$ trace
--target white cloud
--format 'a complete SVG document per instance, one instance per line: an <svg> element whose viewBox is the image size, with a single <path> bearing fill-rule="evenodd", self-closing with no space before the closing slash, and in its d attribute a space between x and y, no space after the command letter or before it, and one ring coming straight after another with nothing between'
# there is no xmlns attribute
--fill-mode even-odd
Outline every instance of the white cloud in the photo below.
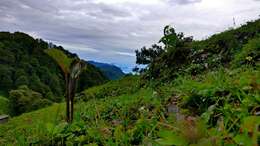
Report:
<svg viewBox="0 0 260 146"><path fill-rule="evenodd" d="M93 53L99 53L100 51L98 50L85 45L77 44L69 44L57 42L54 41L53 43L55 43L57 45L61 45L65 48L68 48L72 51L83 51Z"/></svg>
<svg viewBox="0 0 260 146"><path fill-rule="evenodd" d="M115 54L122 55L126 56L135 57L135 54L134 53L122 52L115 52Z"/></svg>
<svg viewBox="0 0 260 146"><path fill-rule="evenodd" d="M130 3L137 4L148 5L161 3L161 1L159 0L95 0L94 2L98 3L102 3L115 4Z"/></svg>

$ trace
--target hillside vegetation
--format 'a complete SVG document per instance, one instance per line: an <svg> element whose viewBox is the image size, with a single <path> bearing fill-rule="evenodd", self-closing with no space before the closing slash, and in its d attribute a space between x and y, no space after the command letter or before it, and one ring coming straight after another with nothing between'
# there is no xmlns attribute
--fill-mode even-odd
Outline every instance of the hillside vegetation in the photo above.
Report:
<svg viewBox="0 0 260 146"><path fill-rule="evenodd" d="M156 44L149 48L145 47L136 52L137 58L137 63L147 65L146 69L134 69L139 72L140 76L128 76L116 81L111 81L103 85L87 89L78 94L76 100L75 119L72 124L66 123L63 113L64 104L55 105L32 113L27 113L12 119L7 123L0 126L0 145L8 144L13 145L90 145L94 146L101 145L121 146L136 145L172 146L260 146L260 66L260 35L260 19L237 28L214 35L208 39L200 41L195 41L190 37L186 37L181 33L176 33L174 29L167 25L164 30L164 35L160 41L164 45Z"/></svg>
<svg viewBox="0 0 260 146"><path fill-rule="evenodd" d="M0 115L7 113L8 113L8 102L9 102L7 98L0 95Z"/></svg>
<svg viewBox="0 0 260 146"><path fill-rule="evenodd" d="M11 93L10 98L15 97L17 101L22 101L19 103L14 102L9 104L17 104L13 106L21 106L18 104L26 104L27 107L24 106L20 108L26 108L29 110L21 110L21 112L15 112L17 109L12 109L15 113L8 113L16 116L22 112L28 111L42 107L41 105L46 105L46 103L59 102L63 101L64 89L64 84L63 76L60 69L55 61L48 55L43 51L51 48L55 48L63 51L65 55L77 57L76 54L73 54L65 50L60 46L56 46L50 43L48 43L40 39L35 39L28 35L20 32L11 33L7 32L0 32L0 93L4 93L8 99L9 97L9 92ZM78 91L81 91L92 86L102 84L107 81L107 78L102 74L100 70L94 67L93 65L86 63L88 67L82 74L79 83L78 87ZM26 94L28 95L31 89L32 93L36 93L40 96L37 96L40 100L35 101L34 103L30 102L31 98L28 96L24 96L25 94L18 91L20 86L24 86L26 85L30 90ZM16 90L15 94L13 94L12 90ZM35 106L31 108L30 106Z"/></svg>

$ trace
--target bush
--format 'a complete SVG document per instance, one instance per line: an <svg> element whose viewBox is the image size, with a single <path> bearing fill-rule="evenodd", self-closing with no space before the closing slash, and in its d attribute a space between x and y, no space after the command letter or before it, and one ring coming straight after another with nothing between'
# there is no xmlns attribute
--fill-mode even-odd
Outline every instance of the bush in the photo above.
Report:
<svg viewBox="0 0 260 146"><path fill-rule="evenodd" d="M234 66L238 66L244 64L249 64L254 65L258 62L256 61L260 61L260 38L256 38L256 39L251 40L245 45L244 46L240 52L236 54L235 58L233 62L233 64Z"/></svg>
<svg viewBox="0 0 260 146"><path fill-rule="evenodd" d="M175 90L183 99L181 104L183 108L189 109L192 116L194 114L202 116L211 126L216 126L217 123L223 116L226 121L228 126L233 126L229 130L237 130L239 124L232 125L232 122L236 119L240 119L243 117L249 116L253 113L252 109L258 108L259 103L259 99L258 101L260 87L259 84L260 82L259 77L259 71L251 69L240 68L235 70L220 70L215 72L211 72L205 75L199 76L195 79L189 78L185 78L181 77L176 80L174 86L176 87Z"/></svg>
<svg viewBox="0 0 260 146"><path fill-rule="evenodd" d="M11 115L17 115L34 110L44 107L51 104L50 100L46 99L43 98L42 94L34 91L30 89L26 86L21 86L16 90L11 90L9 94L10 105Z"/></svg>
<svg viewBox="0 0 260 146"><path fill-rule="evenodd" d="M3 114L8 114L8 108L9 100L6 98L0 95L0 115Z"/></svg>

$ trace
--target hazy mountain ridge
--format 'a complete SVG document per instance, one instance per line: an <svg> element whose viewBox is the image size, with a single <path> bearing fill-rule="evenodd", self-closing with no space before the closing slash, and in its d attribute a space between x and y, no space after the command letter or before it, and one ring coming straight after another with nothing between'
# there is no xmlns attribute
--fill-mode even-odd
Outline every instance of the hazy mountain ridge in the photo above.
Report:
<svg viewBox="0 0 260 146"><path fill-rule="evenodd" d="M94 61L89 61L87 62L95 66L101 70L106 76L108 78L111 80L115 80L123 77L126 74L120 69L122 68L120 68L115 65L106 63L102 63Z"/></svg>

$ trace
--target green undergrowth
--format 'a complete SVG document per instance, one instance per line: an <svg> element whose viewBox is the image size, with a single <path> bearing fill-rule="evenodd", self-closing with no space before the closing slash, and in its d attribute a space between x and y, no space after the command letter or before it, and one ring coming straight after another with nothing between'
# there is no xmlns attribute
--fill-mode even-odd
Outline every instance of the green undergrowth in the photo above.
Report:
<svg viewBox="0 0 260 146"><path fill-rule="evenodd" d="M17 117L11 118L6 124L2 125L0 125L0 145L28 145L28 143L33 143L33 141L42 140L44 139L46 132L45 134L46 127L46 123L54 123L58 124L63 118L64 120L64 104L53 104L55 105L49 107L38 110L33 112L27 113L25 113Z"/></svg>
<svg viewBox="0 0 260 146"><path fill-rule="evenodd" d="M135 93L140 87L140 77L138 76L127 76L119 80L117 80L111 81L103 85L99 86L93 87L84 91L80 94L77 96L82 100L87 101L90 99L97 99L107 97L113 97L118 96L124 94Z"/></svg>
<svg viewBox="0 0 260 146"><path fill-rule="evenodd" d="M120 84L112 90L106 88L116 82L111 82L105 85L89 89L83 92L95 94L98 98L88 98L87 103L80 99L76 102L76 106L74 122L70 125L64 121L64 105L58 104L35 112L24 114L23 115L12 119L6 124L0 126L0 145L71 145L108 145L115 146L120 145L124 146L131 145L156 145L197 146L224 146L228 145L233 146L253 146L259 144L259 129L260 121L259 116L260 106L260 75L259 70L251 67L245 67L236 70L221 69L196 76L196 77L188 75L177 77L172 83L165 85L151 85L147 87L134 90L136 91L128 90L125 92L116 92L116 94L100 94L103 92L113 91L118 88L122 88L127 89L123 85L122 81L115 81ZM172 112L170 108L175 108L173 103L177 100L178 112Z"/></svg>
<svg viewBox="0 0 260 146"><path fill-rule="evenodd" d="M8 106L9 100L3 96L0 95L0 115L4 114L8 114Z"/></svg>

